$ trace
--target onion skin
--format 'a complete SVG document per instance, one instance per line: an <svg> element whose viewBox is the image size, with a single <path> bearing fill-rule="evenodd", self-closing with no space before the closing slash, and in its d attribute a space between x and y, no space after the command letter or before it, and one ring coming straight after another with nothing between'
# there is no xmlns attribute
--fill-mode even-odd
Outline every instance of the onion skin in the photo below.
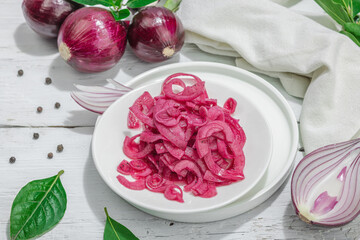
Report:
<svg viewBox="0 0 360 240"><path fill-rule="evenodd" d="M24 0L22 4L22 8L23 14L27 23L35 32L44 37L49 38L57 38L59 30L66 17L79 8L84 6L71 1L65 0Z"/></svg>
<svg viewBox="0 0 360 240"><path fill-rule="evenodd" d="M107 70L115 66L124 53L126 45L126 30L125 25L120 22L116 22L114 18L110 12L104 9L95 7L87 7L78 10L71 14L64 22L60 29L58 37L58 46L60 54L65 61L78 71L91 73L92 72L99 72Z"/></svg>
<svg viewBox="0 0 360 240"><path fill-rule="evenodd" d="M128 41L136 56L142 60L148 62L159 62L164 61L170 58L181 49L184 43L185 35L183 26L179 18L171 11L163 7L147 7L136 14L133 18L128 30Z"/></svg>

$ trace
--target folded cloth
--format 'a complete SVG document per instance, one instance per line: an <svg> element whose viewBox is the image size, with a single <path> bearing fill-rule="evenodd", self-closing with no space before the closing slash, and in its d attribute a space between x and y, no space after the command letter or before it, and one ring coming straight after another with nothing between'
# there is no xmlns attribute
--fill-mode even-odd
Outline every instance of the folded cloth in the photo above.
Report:
<svg viewBox="0 0 360 240"><path fill-rule="evenodd" d="M253 71L264 73L270 76L279 78L288 93L297 97L304 97L303 105L300 119L300 131L306 154L324 145L343 141L360 136L360 48L345 36L305 16L269 0L183 0L177 13L186 29L186 41L195 44L201 49L211 53L236 57L237 66Z"/></svg>

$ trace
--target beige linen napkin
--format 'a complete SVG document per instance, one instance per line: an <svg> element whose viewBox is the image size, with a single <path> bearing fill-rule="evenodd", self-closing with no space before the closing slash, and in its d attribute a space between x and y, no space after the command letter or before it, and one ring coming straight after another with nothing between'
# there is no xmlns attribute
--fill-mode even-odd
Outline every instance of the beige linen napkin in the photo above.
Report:
<svg viewBox="0 0 360 240"><path fill-rule="evenodd" d="M236 65L251 71L260 72L279 79L288 93L297 97L304 97L303 106L300 121L300 130L306 153L325 145L351 139L360 136L360 48L345 36L329 28L330 24L326 21L320 24L310 17L298 13L271 1L265 0L183 0L177 13L186 29L186 41L195 44L201 49L211 53L236 57ZM287 2L278 0L277 2Z"/></svg>

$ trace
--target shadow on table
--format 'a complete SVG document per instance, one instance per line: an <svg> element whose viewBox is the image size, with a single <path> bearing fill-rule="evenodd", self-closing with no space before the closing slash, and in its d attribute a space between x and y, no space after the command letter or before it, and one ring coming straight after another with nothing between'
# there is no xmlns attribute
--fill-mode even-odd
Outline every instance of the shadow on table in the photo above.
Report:
<svg viewBox="0 0 360 240"><path fill-rule="evenodd" d="M120 70L120 65L118 64L112 68L106 71L98 73L85 73L79 72L66 63L59 55L53 61L50 66L48 75L52 78L52 85L60 90L69 91L75 91L76 89L73 84L85 85L90 86L97 85L102 86L106 84L106 78L113 78L117 75Z"/></svg>
<svg viewBox="0 0 360 240"><path fill-rule="evenodd" d="M97 218L101 222L105 222L105 218L104 207L107 207L109 213L113 218L118 220L123 219L129 220L130 219L138 219L145 218L146 214L140 211L133 207L111 190L102 179L98 173L93 162L91 155L91 149L84 169L84 177L83 182L86 199L93 213ZM144 215L145 216L140 217L135 215Z"/></svg>
<svg viewBox="0 0 360 240"><path fill-rule="evenodd" d="M238 227L242 224L246 223L250 221L260 214L269 207L271 207L272 203L277 199L286 186L288 181L289 181L289 178L287 178L287 179L281 186L273 195L258 206L244 213L234 217L232 218L238 218L239 220L237 227Z"/></svg>
<svg viewBox="0 0 360 240"><path fill-rule="evenodd" d="M181 55L177 54L171 58L165 61L156 63L149 63L141 60L133 53L131 47L127 46L125 53L119 64L120 64L123 71L128 75L132 77L134 77L142 73L155 68L166 65L180 62L180 56ZM121 79L115 79L117 78L114 79L121 82Z"/></svg>
<svg viewBox="0 0 360 240"><path fill-rule="evenodd" d="M91 131L91 133L84 131L80 130L84 127L94 127L98 116L100 115L84 109L80 109L82 110L77 110L69 111L70 116L64 121L64 125L67 126L73 126L73 128L70 128L72 131L78 133L88 135L93 133Z"/></svg>
<svg viewBox="0 0 360 240"><path fill-rule="evenodd" d="M54 54L58 52L57 43L56 38L44 38L40 36L31 29L26 23L21 23L17 28L13 36L17 47L24 53L31 55L38 56L44 56Z"/></svg>
<svg viewBox="0 0 360 240"><path fill-rule="evenodd" d="M324 227L313 225L308 224L300 220L298 216L295 213L294 206L293 208L292 203L289 203L286 209L284 216L282 220L283 224L283 230L285 239L292 239L296 238L307 239L353 239L360 239L360 231L359 227L360 219L358 218L354 220L346 225L338 227Z"/></svg>

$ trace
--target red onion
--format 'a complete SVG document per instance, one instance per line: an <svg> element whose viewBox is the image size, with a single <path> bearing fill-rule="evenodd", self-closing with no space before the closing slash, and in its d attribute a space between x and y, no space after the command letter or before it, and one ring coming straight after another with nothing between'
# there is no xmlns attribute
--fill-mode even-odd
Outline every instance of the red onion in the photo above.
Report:
<svg viewBox="0 0 360 240"><path fill-rule="evenodd" d="M105 9L94 7L88 7L77 10L73 13L65 20L60 29L58 39L58 45L61 56L66 62L79 71L84 72L99 72L107 70L113 67L120 59L125 51L126 41L126 30L123 24L116 21L111 13Z"/></svg>
<svg viewBox="0 0 360 240"><path fill-rule="evenodd" d="M310 153L303 158L297 166L293 174L291 184L291 191L293 204L300 219L308 223L325 226L338 226L343 225L353 220L360 212L360 138L358 139L326 146L316 150Z"/></svg>
<svg viewBox="0 0 360 240"><path fill-rule="evenodd" d="M136 56L147 62L160 62L170 58L181 49L184 43L185 34L183 26L179 18L171 11L163 7L147 7L136 14L133 18L128 30L128 41Z"/></svg>
<svg viewBox="0 0 360 240"><path fill-rule="evenodd" d="M82 7L82 5L71 1L65 0L24 0L22 4L22 8L25 19L28 25L37 33L44 37L56 38L61 25L64 21L67 16L77 9Z"/></svg>

